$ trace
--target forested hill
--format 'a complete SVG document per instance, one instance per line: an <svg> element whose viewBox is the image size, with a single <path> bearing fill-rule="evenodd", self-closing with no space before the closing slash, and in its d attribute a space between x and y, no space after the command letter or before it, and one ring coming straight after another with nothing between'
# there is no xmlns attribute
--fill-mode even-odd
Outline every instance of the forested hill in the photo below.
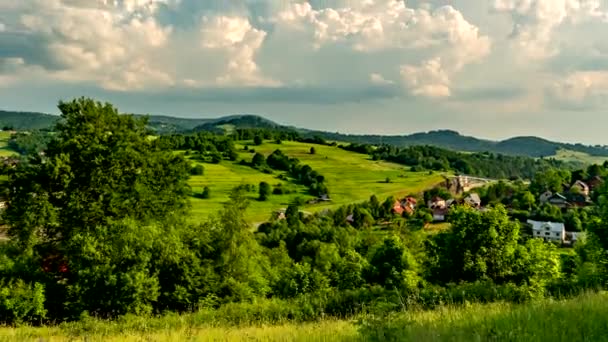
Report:
<svg viewBox="0 0 608 342"><path fill-rule="evenodd" d="M235 115L212 119L196 119L154 115L149 117L149 127L158 134L206 131L217 132L230 132L235 129L249 129L253 128L262 129L294 131L305 137L320 137L326 140L330 140L362 144L386 144L401 147L420 145L429 145L457 151L474 152L486 152L533 157L546 157L556 155L559 150L567 150L585 153L594 156L608 157L608 146L591 146L579 144L570 144L550 141L542 138L530 136L516 137L501 141L492 141L463 135L451 130L440 130L404 135L356 135L326 132L285 126L256 115ZM59 117L53 115L40 113L0 111L0 127L10 127L20 130L42 129L51 127Z"/></svg>

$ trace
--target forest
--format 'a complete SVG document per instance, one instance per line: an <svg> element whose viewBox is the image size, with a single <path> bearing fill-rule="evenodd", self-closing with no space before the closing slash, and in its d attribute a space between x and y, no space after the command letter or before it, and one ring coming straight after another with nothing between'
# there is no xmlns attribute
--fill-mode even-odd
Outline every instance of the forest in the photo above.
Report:
<svg viewBox="0 0 608 342"><path fill-rule="evenodd" d="M0 320L6 324L40 324L82 320L88 317L112 319L129 314L144 316L211 310L219 315L229 310L226 320L236 322L244 316L266 322L286 320L309 321L327 317L343 318L371 312L380 315L410 308L432 309L448 303L494 302L499 301L522 303L541 298L565 298L604 288L608 279L608 202L604 200L608 187L602 186L596 192L597 203L579 228L588 234L570 253L563 253L552 244L530 237L510 210L513 199L501 194L513 192L487 187L481 196L490 205L483 211L464 205L452 208L448 216L449 228L428 233L429 212L421 208L410 214L398 215L392 210L396 199L372 196L369 200L310 215L303 213L296 202L289 205L284 218L276 217L254 229L242 217L249 203L237 187L222 211L200 223L188 222L191 166L183 154L174 153L174 149L196 150L204 157L218 155L229 160L234 146L229 137L212 135L150 139L145 119L120 114L112 105L84 98L58 104L62 117L41 153L24 154L16 166L8 168L7 206L1 217L11 239L0 244L0 299ZM530 161L472 154L460 161L479 174L497 177L532 177L529 191L537 193L562 184L563 178L573 179L573 173L554 171L560 165L550 161ZM435 159L445 167L461 171L456 154L432 148L384 149L380 147L370 154L409 165L412 154ZM301 171L298 163L278 150L264 161L269 167L296 172L316 185L323 184L321 175ZM502 174L494 175L491 168L482 168L483 157L494 167L506 166ZM574 177L588 177L596 168L575 173ZM432 163L419 161L423 167L433 169Z"/></svg>

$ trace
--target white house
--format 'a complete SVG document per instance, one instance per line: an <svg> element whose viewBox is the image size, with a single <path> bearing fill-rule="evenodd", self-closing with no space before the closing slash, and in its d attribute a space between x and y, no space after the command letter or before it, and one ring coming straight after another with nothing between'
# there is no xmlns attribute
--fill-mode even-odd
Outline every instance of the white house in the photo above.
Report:
<svg viewBox="0 0 608 342"><path fill-rule="evenodd" d="M561 243L565 241L566 235L565 225L563 223L549 222L544 222L529 220L526 222L532 226L532 231L533 237L543 238L544 240L560 242Z"/></svg>

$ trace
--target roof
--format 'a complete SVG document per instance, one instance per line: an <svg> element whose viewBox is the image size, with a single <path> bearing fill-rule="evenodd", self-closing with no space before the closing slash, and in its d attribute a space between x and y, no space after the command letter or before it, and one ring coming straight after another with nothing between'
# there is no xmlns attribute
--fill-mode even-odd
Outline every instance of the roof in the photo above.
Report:
<svg viewBox="0 0 608 342"><path fill-rule="evenodd" d="M417 200L413 197L407 197L406 200L407 202L415 204L417 203Z"/></svg>
<svg viewBox="0 0 608 342"><path fill-rule="evenodd" d="M438 196L436 196L432 198L431 201L434 202L444 201L446 200Z"/></svg>
<svg viewBox="0 0 608 342"><path fill-rule="evenodd" d="M564 201L568 199L563 195L559 193L556 193L552 195L551 198L558 198L564 200Z"/></svg>
<svg viewBox="0 0 608 342"><path fill-rule="evenodd" d="M476 193L471 193L464 199L467 200L468 200L474 203L481 203L481 201L480 196Z"/></svg>
<svg viewBox="0 0 608 342"><path fill-rule="evenodd" d="M578 180L571 186L573 187L578 185L579 186L580 186L585 189L588 189L589 187L586 183L580 180Z"/></svg>
<svg viewBox="0 0 608 342"><path fill-rule="evenodd" d="M532 225L534 231L535 230L546 230L548 227L550 231L555 232L565 232L565 227L564 223L552 222L544 221L546 222L531 220L527 220L527 223Z"/></svg>

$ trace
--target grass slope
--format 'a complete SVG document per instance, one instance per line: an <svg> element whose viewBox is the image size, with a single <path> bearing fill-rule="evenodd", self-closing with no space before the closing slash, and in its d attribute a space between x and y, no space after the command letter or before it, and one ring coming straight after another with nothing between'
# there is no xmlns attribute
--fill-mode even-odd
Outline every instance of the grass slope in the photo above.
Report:
<svg viewBox="0 0 608 342"><path fill-rule="evenodd" d="M588 165L591 164L602 164L608 160L608 157L598 156L593 156L587 153L564 149L560 149L553 157L559 160L570 162L577 162Z"/></svg>
<svg viewBox="0 0 608 342"><path fill-rule="evenodd" d="M4 157L14 155L17 153L8 147L8 142L10 138L11 134L10 132L6 131L0 131L0 157Z"/></svg>
<svg viewBox="0 0 608 342"><path fill-rule="evenodd" d="M586 341L608 341L608 296L604 294L587 294L570 300L560 301L546 300L518 305L500 303L486 304L474 304L463 307L446 306L430 311L413 311L397 314L388 318L361 317L362 326L353 320L349 321L328 319L320 322L297 324L288 322L277 325L233 325L219 324L201 313L150 318L134 316L113 322L91 320L87 322L66 323L55 327L0 327L0 340L42 341L432 341L453 341L457 342L482 341L542 342L565 341L571 342Z"/></svg>
<svg viewBox="0 0 608 342"><path fill-rule="evenodd" d="M379 161L372 161L368 156L347 151L335 147L292 142L277 144L267 142L263 145L251 147L267 156L276 149L280 149L289 156L298 158L302 163L307 164L326 177L326 183L329 188L332 202L305 206L304 210L312 212L319 211L325 208L335 208L339 206L368 199L374 193L381 200L391 195L401 196L422 191L440 182L443 177L438 174L430 175L425 172L411 172L400 165ZM228 199L229 191L240 184L253 184L257 187L260 181L265 181L272 185L283 182L277 178L279 172L269 175L250 168L224 160L220 165L204 164L205 175L192 177L190 183L196 193L201 193L204 186L210 186L212 197L206 200L193 198L193 219L203 219L210 214L217 212ZM252 222L259 222L269 219L271 211L286 207L296 196L308 197L306 187L297 186L298 194L272 195L267 202L256 201L257 193L250 193L251 204L246 216ZM254 157L252 153L241 151L239 158L249 161ZM308 153L313 145L317 151L315 155ZM391 183L384 183L387 177L391 179Z"/></svg>

